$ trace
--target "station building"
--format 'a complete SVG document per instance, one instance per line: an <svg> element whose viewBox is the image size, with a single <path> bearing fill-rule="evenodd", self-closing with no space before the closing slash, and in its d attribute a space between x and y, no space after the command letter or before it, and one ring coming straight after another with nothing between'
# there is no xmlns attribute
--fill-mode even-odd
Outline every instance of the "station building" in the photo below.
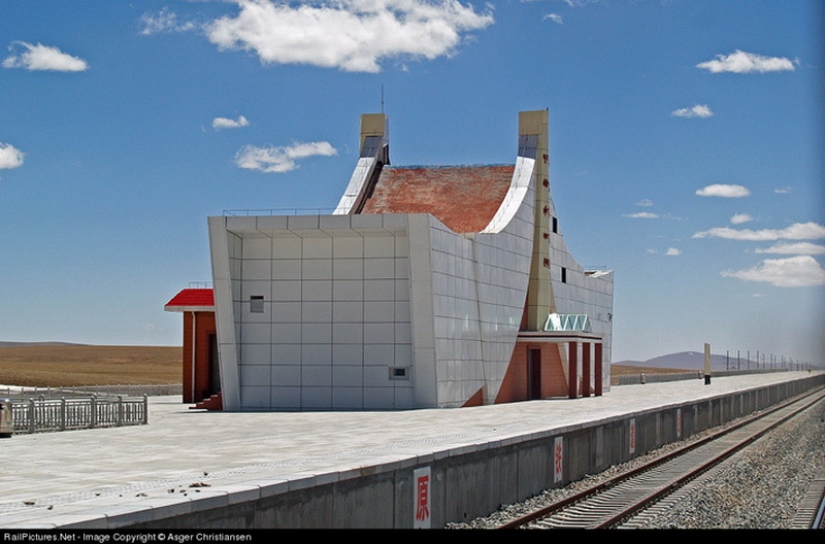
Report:
<svg viewBox="0 0 825 544"><path fill-rule="evenodd" d="M218 216L208 218L214 289L183 289L165 308L184 313L184 402L204 402L199 406L238 411L393 410L474 406L562 396L600 395L609 389L613 294L613 271L584 269L569 255L550 194L547 110L520 112L515 164L485 166L398 167L390 164L388 120L384 113L361 116L360 157L334 213L323 215Z"/></svg>

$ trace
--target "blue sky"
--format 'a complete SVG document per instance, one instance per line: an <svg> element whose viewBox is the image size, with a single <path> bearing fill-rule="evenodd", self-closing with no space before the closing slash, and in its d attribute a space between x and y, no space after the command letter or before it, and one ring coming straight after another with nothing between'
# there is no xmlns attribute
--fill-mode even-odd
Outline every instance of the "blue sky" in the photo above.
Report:
<svg viewBox="0 0 825 544"><path fill-rule="evenodd" d="M459 3L442 0L352 0L281 3L267 0L88 2L0 0L0 340L163 345L181 344L181 317L162 310L166 301L191 282L211 280L206 217L237 209L328 210L336 205L357 160L359 115L384 110L390 117L391 159L398 165L512 163L516 155L517 111L548 108L550 113L552 193L567 244L580 264L615 269L614 360L644 359L681 350L756 353L821 364L825 350L825 193L823 151L823 10L820 1L550 0Z"/></svg>

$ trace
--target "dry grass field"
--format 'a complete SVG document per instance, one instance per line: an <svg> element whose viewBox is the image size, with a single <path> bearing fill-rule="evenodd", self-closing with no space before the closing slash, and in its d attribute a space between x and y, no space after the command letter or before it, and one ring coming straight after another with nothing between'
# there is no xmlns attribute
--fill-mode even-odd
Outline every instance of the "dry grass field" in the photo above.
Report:
<svg viewBox="0 0 825 544"><path fill-rule="evenodd" d="M691 372L688 370L665 368L649 367L625 365L611 365L611 375L617 376L624 375L637 375L642 373L649 374L672 374L676 373Z"/></svg>
<svg viewBox="0 0 825 544"><path fill-rule="evenodd" d="M0 384L37 387L61 387L99 385L126 385L173 384L182 382L182 349L178 347L59 345L29 345L25 346L0 347ZM682 371L623 365L612 365L611 375L671 373Z"/></svg>
<svg viewBox="0 0 825 544"><path fill-rule="evenodd" d="M167 384L181 383L182 377L182 347L57 345L27 345L29 346L0 347L0 384L9 385L47 387L63 387L88 385Z"/></svg>

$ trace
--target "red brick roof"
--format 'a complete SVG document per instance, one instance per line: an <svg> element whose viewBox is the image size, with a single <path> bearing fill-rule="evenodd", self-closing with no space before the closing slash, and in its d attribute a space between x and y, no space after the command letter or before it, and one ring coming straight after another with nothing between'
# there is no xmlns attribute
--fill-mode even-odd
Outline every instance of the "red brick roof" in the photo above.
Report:
<svg viewBox="0 0 825 544"><path fill-rule="evenodd" d="M484 229L493 217L508 191L514 169L513 165L500 166L413 167L384 167L373 193L365 203L362 213L430 213L456 233L478 232Z"/></svg>
<svg viewBox="0 0 825 544"><path fill-rule="evenodd" d="M214 310L214 296L213 289L207 288L188 288L182 290L169 301L165 306L166 311L181 311L185 309L200 309L205 311Z"/></svg>

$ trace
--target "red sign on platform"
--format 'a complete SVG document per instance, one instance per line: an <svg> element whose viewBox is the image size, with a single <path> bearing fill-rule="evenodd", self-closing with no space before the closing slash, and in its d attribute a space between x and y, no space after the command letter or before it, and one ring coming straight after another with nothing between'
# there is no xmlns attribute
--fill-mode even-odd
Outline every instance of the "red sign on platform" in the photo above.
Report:
<svg viewBox="0 0 825 544"><path fill-rule="evenodd" d="M563 437L556 437L554 443L554 483L560 482L563 478Z"/></svg>
<svg viewBox="0 0 825 544"><path fill-rule="evenodd" d="M430 467L415 470L414 473L415 498L414 503L414 528L430 528L430 485L431 481L430 476Z"/></svg>
<svg viewBox="0 0 825 544"><path fill-rule="evenodd" d="M676 422L677 426L676 433L677 438L681 438L682 434L682 419L681 408L677 409L677 420Z"/></svg>

